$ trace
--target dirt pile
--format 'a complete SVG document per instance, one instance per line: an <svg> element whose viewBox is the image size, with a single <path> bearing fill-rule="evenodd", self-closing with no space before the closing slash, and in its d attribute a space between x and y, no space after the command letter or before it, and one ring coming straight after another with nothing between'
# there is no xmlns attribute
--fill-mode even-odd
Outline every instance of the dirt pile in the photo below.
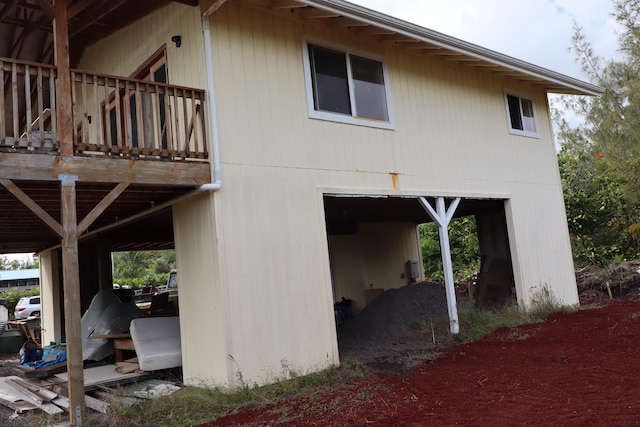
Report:
<svg viewBox="0 0 640 427"><path fill-rule="evenodd" d="M409 349L414 350L418 348L427 349L434 346L430 332L430 322L448 315L445 291L443 285L430 283L418 283L400 288L387 290L355 316L347 320L337 328L339 349L342 358L352 356L365 363L376 362L411 364L406 354Z"/></svg>

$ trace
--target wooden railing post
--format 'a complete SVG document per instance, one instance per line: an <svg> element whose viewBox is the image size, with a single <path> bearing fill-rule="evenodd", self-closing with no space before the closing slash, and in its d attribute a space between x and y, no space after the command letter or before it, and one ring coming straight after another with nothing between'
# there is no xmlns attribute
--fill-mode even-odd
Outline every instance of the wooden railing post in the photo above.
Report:
<svg viewBox="0 0 640 427"><path fill-rule="evenodd" d="M56 88L57 120L57 125L58 139L60 147L60 152L62 156L73 156L73 127L70 65L69 52L69 41L67 11L67 0L55 0L54 34L55 58L55 64L57 68Z"/></svg>

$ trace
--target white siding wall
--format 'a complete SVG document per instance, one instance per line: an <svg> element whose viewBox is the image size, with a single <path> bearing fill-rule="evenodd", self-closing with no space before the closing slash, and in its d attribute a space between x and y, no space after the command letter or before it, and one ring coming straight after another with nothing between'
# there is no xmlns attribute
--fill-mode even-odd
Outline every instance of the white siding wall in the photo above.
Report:
<svg viewBox="0 0 640 427"><path fill-rule="evenodd" d="M168 81L172 84L198 88L206 88L206 73L204 63L204 43L200 12L199 8L172 2L167 6L147 16L131 26L119 31L95 44L85 52L78 67L83 70L120 76L129 76L155 52L165 44L167 51ZM181 47L177 48L171 40L172 35L180 35L182 39Z"/></svg>
<svg viewBox="0 0 640 427"><path fill-rule="evenodd" d="M220 247L230 267L227 274L231 307L243 307L232 315L234 332L233 355L241 371L251 378L268 380L284 359L294 367L311 368L336 361L331 311L332 295L321 193L470 196L509 199L507 212L512 253L520 302L527 308L538 288L548 285L556 297L569 304L577 303L571 256L544 91L432 57L395 50L395 46L340 35L333 29L308 26L228 3L211 18L222 158L223 190L215 194L226 244ZM384 130L308 119L302 52L304 36L347 45L383 56L388 67L396 130ZM514 90L535 100L541 137L537 139L509 135L503 90ZM361 261L341 260L342 265L361 271L372 266ZM362 275L349 271L331 271L331 275L349 280ZM388 281L399 280L402 270L392 266ZM357 242L346 242L348 248L358 247ZM392 172L400 176L395 187Z"/></svg>
<svg viewBox="0 0 640 427"><path fill-rule="evenodd" d="M331 272L334 289L334 298L337 302L343 297L354 300L354 311L361 311L366 305L366 291L370 289L381 288L386 290L407 285L405 262L409 260L421 261L417 228L415 224L406 223L380 224L368 223L359 225L357 234L329 236L328 240L331 263Z"/></svg>
<svg viewBox="0 0 640 427"><path fill-rule="evenodd" d="M41 306L41 316L43 328L42 333L42 343L47 343L54 342L58 343L62 342L63 329L62 318L63 314L60 310L61 304L61 300L62 284L59 279L59 265L58 252L55 250L44 252L39 254L40 273Z"/></svg>
<svg viewBox="0 0 640 427"><path fill-rule="evenodd" d="M229 312L234 309L227 304L226 290L222 283L218 255L214 200L210 195L205 194L175 206L173 210L175 239L178 270L180 316L183 359L183 379L186 383L198 386L205 384L229 384L233 382L228 350L231 339L229 327Z"/></svg>

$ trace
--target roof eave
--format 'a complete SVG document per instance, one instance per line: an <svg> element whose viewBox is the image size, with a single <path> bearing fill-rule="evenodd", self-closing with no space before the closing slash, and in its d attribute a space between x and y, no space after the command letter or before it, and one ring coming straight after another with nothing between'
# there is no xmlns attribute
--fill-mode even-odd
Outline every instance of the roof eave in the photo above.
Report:
<svg viewBox="0 0 640 427"><path fill-rule="evenodd" d="M387 29L409 37L482 61L536 78L546 82L545 87L549 93L555 93L597 96L605 90L598 86L500 53L402 20L364 7L340 0L296 0L300 3L313 7L337 13L348 18L381 28Z"/></svg>

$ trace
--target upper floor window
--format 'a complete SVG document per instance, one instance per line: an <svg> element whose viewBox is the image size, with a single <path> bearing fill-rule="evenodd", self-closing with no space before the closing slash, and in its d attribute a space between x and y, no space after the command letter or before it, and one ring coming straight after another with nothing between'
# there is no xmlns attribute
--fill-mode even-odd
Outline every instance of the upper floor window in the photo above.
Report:
<svg viewBox="0 0 640 427"><path fill-rule="evenodd" d="M307 74L307 87L309 106L309 115L315 118L376 127L391 128L388 89L385 67L381 61L350 53L327 48L311 44L305 44L306 49L305 58L305 70Z"/></svg>
<svg viewBox="0 0 640 427"><path fill-rule="evenodd" d="M507 110L509 118L510 132L517 135L538 137L538 127L534 104L532 100L511 94L506 94L506 98Z"/></svg>

